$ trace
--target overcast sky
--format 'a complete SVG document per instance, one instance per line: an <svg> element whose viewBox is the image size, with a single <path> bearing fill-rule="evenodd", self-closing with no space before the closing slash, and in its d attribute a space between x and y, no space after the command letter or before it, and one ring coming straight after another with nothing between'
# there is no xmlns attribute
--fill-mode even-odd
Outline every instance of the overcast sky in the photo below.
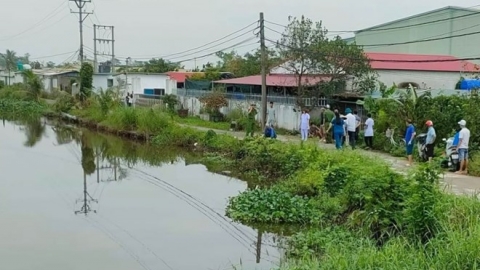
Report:
<svg viewBox="0 0 480 270"><path fill-rule="evenodd" d="M229 47L252 37L254 33L244 35L227 43L208 49L214 44L182 54L172 56L168 55L198 47L234 32L258 20L259 12L264 12L266 20L285 25L288 21L288 16L305 16L315 21L322 20L325 27L331 31L352 31L438 8L449 6L473 7L479 4L476 0L410 0L396 1L374 0L355 1L351 0L324 1L312 0L203 0L164 1L154 0L92 0L92 4L87 4L87 11L95 10L95 14L86 19L84 31L85 54L92 59L93 53L93 24L111 25L115 26L115 53L121 61L128 57L140 60L167 55L166 59L177 61L194 58ZM70 13L70 9L76 9L75 3L64 0L7 0L2 2L0 21L0 52L10 49L15 51L20 55L30 52L32 60L61 62L67 60L79 46L78 16ZM257 46L253 40L243 44L237 51L243 53L253 49ZM277 39L279 34L267 29L266 34L269 39ZM197 65L214 60L214 57L197 59ZM266 24L270 28L282 32L282 26ZM194 67L194 60L183 62L187 68ZM108 49L100 46L99 50L108 54ZM99 33L99 37L109 37L107 33ZM247 31L229 37L233 38ZM51 58L46 56L62 54Z"/></svg>

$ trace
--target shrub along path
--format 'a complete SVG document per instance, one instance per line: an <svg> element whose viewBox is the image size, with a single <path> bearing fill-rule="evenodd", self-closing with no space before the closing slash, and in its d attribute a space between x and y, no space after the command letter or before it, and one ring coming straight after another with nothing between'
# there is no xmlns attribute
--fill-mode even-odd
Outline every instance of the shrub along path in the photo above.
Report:
<svg viewBox="0 0 480 270"><path fill-rule="evenodd" d="M465 175L460 175L450 172L445 172L443 176L443 183L446 187L446 189L456 194L473 194L480 190L480 177L477 177ZM391 164L392 169L403 174L407 174L410 168L406 166L407 160L376 151L370 151L359 149L364 155L379 157ZM240 139L242 139L246 136L244 132L239 132L213 129L185 124L180 124L181 126L193 128L204 131L212 130L219 134L228 134ZM299 143L301 138L294 136L277 135L277 140L288 143L290 142ZM317 143L318 146L325 149L334 149L334 145L331 144ZM309 142L313 143L317 140L311 139Z"/></svg>

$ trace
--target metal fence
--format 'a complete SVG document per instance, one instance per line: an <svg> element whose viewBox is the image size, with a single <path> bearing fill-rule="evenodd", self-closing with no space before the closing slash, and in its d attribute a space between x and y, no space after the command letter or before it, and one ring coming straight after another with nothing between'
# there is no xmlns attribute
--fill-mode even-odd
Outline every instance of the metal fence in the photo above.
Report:
<svg viewBox="0 0 480 270"><path fill-rule="evenodd" d="M261 95L253 94L249 94L234 92L226 92L225 95L227 99L234 100L252 102L261 102ZM269 95L268 94L267 99L268 102L273 102L278 104L291 105L296 105L299 98L291 96ZM206 95L212 91L201 90L183 89L174 89L172 93L178 96L189 97L193 97L198 98ZM302 98L302 101L305 106L325 106L327 103L327 98Z"/></svg>
<svg viewBox="0 0 480 270"><path fill-rule="evenodd" d="M155 95L151 95L135 94L134 97L134 104L135 106L144 107L151 107L155 105L162 107L164 106L163 101L161 98L162 96Z"/></svg>

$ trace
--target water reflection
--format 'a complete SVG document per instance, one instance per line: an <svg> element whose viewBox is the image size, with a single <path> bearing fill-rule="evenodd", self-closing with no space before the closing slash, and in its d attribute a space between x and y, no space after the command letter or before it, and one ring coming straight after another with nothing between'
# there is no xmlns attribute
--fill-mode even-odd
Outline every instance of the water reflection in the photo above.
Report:
<svg viewBox="0 0 480 270"><path fill-rule="evenodd" d="M106 236L121 247L138 265L113 265L107 256L101 269L131 270L139 269L231 269L233 265L242 265L244 269L270 269L271 265L277 262L279 254L276 237L263 228L253 229L234 223L224 216L225 199L245 189L246 184L233 179L229 181L227 177L206 173L203 167L187 164L196 164L203 158L198 153L184 152L178 149L161 149L144 145L54 122L32 122L24 122L21 130L27 138L34 138L30 146L37 146L40 152L61 156L63 160L73 158L79 170L66 169L66 173L56 172L60 181L66 186L70 178L75 196L69 196L68 201L75 204L71 213L78 214L104 234L101 238ZM25 179L23 186L30 186L38 192L46 192L44 180L36 182L26 174L19 173L18 179ZM47 172L59 166L42 163L37 171L35 166L31 167L37 178L49 177ZM65 227L75 227L79 235L86 229L81 226L61 223ZM10 186L3 186L0 182L0 188L16 194L23 194L18 190L9 190ZM42 215L54 215L52 209ZM6 176L11 176L13 172L5 170ZM105 245L100 239L94 243ZM15 269L32 269L27 267L19 267ZM107 195L103 192L108 185ZM58 237L56 230L52 237ZM9 219L9 211L5 217ZM81 254L87 253L86 248ZM222 260L224 265L218 265ZM0 243L0 255L2 247Z"/></svg>

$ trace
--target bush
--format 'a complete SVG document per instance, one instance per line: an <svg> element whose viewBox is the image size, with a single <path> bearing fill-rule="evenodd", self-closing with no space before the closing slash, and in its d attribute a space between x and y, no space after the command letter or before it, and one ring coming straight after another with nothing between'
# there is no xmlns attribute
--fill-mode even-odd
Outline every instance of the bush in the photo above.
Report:
<svg viewBox="0 0 480 270"><path fill-rule="evenodd" d="M257 189L244 192L237 196L230 199L226 214L234 220L249 223L265 222L272 223L289 223L312 224L316 224L320 223L322 215L307 198L298 196L276 189Z"/></svg>
<svg viewBox="0 0 480 270"><path fill-rule="evenodd" d="M73 96L71 94L64 92L60 92L57 97L53 106L53 109L57 112L63 112L67 113L73 108L75 104L75 100Z"/></svg>

